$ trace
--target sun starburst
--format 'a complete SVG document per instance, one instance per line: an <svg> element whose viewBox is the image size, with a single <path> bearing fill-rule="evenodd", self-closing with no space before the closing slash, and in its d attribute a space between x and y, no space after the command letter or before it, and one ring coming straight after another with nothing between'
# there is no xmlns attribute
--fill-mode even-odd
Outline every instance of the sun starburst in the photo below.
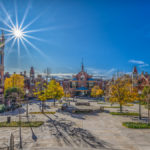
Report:
<svg viewBox="0 0 150 150"><path fill-rule="evenodd" d="M45 28L41 29L27 30L29 26L30 26L42 15L39 15L32 20L26 25L24 27L24 22L28 14L30 6L27 7L22 19L22 20L19 24L17 14L17 8L15 3L15 21L14 23L13 21L8 13L6 9L2 3L0 3L0 7L3 11L8 19L8 22L3 19L0 19L0 20L5 26L5 28L0 27L0 29L5 31L6 32L5 36L7 36L5 43L6 44L11 41L12 41L10 48L10 51L15 44L16 42L18 49L18 54L20 57L20 45L21 43L27 53L31 58L30 52L27 47L27 45L28 45L41 54L41 55L46 56L43 52L32 43L31 42L29 39L31 39L43 41L42 39L35 37L31 35L29 35L33 32L36 32L41 31Z"/></svg>

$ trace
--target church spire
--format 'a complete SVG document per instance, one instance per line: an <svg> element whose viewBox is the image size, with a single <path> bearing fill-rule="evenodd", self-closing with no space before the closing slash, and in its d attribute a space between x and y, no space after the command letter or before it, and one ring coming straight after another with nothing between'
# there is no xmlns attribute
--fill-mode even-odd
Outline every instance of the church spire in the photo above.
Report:
<svg viewBox="0 0 150 150"><path fill-rule="evenodd" d="M81 71L84 71L84 68L83 59L82 57L82 62Z"/></svg>

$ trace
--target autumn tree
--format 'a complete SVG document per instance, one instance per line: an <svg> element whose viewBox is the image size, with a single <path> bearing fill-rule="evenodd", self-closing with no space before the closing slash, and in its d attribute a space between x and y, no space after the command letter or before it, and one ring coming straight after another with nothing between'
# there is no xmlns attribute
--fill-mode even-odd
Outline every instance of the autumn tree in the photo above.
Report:
<svg viewBox="0 0 150 150"><path fill-rule="evenodd" d="M24 89L24 77L22 75L16 74L11 75L9 78L7 78L5 79L4 84L4 89L7 90L9 88L14 88L12 87L19 88L23 91Z"/></svg>
<svg viewBox="0 0 150 150"><path fill-rule="evenodd" d="M122 106L127 103L130 102L134 102L132 101L138 100L138 93L136 89L132 88L132 84L130 80L128 80L125 78L123 78L119 77L110 87L110 96L109 101L113 103L115 102L119 103L120 107L120 112L122 112Z"/></svg>
<svg viewBox="0 0 150 150"><path fill-rule="evenodd" d="M24 77L18 74L14 74L12 75L8 78L5 79L4 84L4 95L7 100L9 99L10 100L14 102L16 102L17 98L18 96L18 98L22 98L24 94Z"/></svg>
<svg viewBox="0 0 150 150"><path fill-rule="evenodd" d="M57 81L56 83L56 80L51 80L47 86L47 88L46 92L47 98L52 99L54 100L54 107L55 105L55 100L58 100L62 98L64 95L63 87L61 86L60 85Z"/></svg>
<svg viewBox="0 0 150 150"><path fill-rule="evenodd" d="M44 87L44 84L41 82L36 82L35 85L34 95L42 102L42 112L44 112L44 101L47 99L46 94L46 93L43 87ZM45 86L46 86L46 85L45 84Z"/></svg>
<svg viewBox="0 0 150 150"><path fill-rule="evenodd" d="M144 98L146 100L148 108L148 123L150 123L150 86L145 86L142 92L142 98Z"/></svg>
<svg viewBox="0 0 150 150"><path fill-rule="evenodd" d="M91 91L91 96L97 98L102 96L103 94L103 90L99 88L101 87L97 86L94 86Z"/></svg>
<svg viewBox="0 0 150 150"><path fill-rule="evenodd" d="M36 85L35 91L34 93L36 97L37 95L37 97L42 103L42 113L44 110L44 106L43 108L44 104L44 100L45 101L48 99L53 99L54 101L54 106L55 104L55 100L58 100L62 98L64 94L63 89L60 85L59 83L54 80L51 80L48 84L37 82Z"/></svg>

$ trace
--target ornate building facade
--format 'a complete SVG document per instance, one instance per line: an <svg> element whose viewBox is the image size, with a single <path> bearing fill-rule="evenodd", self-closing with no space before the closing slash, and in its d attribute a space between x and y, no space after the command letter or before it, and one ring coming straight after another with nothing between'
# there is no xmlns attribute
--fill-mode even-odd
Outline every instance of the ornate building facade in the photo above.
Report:
<svg viewBox="0 0 150 150"><path fill-rule="evenodd" d="M78 74L74 75L73 74L71 81L70 79L66 79L60 82L63 82L61 83L64 89L64 92L69 93L70 93L72 97L75 96L90 96L91 90L95 85L97 85L101 88L103 89L105 88L105 84L103 80L101 79L94 79L92 75L90 75L84 70L84 66L82 62L81 70Z"/></svg>
<svg viewBox="0 0 150 150"><path fill-rule="evenodd" d="M150 86L150 73L149 75L146 71L145 73L143 72L140 74L139 75L136 67L134 67L132 74L132 82L134 87L138 87L139 90L141 90L146 86Z"/></svg>

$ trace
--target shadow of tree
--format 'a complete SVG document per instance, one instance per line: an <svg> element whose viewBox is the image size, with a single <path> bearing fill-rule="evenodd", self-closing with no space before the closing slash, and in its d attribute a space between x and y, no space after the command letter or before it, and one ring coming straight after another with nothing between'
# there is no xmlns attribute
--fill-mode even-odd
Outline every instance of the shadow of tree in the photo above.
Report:
<svg viewBox="0 0 150 150"><path fill-rule="evenodd" d="M32 135L32 139L36 142L37 141L37 137L34 132L31 126L30 127ZM30 122L29 118L27 116L27 121Z"/></svg>
<svg viewBox="0 0 150 150"><path fill-rule="evenodd" d="M8 116L6 115L14 116L19 115L19 113L18 109L17 109L13 110L12 112L12 110L1 113L0 112L0 116ZM26 112L25 108L21 107L22 108L18 108L20 109L20 114L24 114L22 113Z"/></svg>
<svg viewBox="0 0 150 150"><path fill-rule="evenodd" d="M44 114L49 120L47 121L50 132L54 135L59 145L62 145L62 142L66 144L68 146L72 146L85 147L101 149L100 148L106 149L110 149L111 146L110 144L102 140L100 140L93 135L87 130L77 127L75 127L75 123L71 121L69 121L64 118L57 118L54 120L51 118L46 114ZM112 150L112 147L111 149Z"/></svg>

